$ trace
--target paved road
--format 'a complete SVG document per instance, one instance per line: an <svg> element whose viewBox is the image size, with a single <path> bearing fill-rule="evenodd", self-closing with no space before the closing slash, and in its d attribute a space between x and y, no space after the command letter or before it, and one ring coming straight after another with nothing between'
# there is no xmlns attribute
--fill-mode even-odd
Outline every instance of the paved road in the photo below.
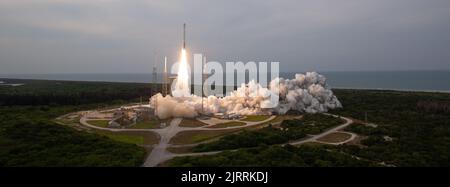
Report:
<svg viewBox="0 0 450 187"><path fill-rule="evenodd" d="M299 145L310 142L317 142L335 145L338 145L346 143L352 140L356 137L356 134L348 132L344 132L353 135L348 139L344 141L335 143L331 143L318 141L318 139L319 139L333 133L338 132L342 129L353 123L353 120L341 116L346 122L343 124L330 129L320 134L311 136L306 138L302 140L292 142L284 144L282 145L288 145L286 144L295 145ZM209 155L216 154L221 152L223 151L214 151L212 152L205 152L195 153L179 154L175 156L194 156ZM325 115L330 115L336 117L340 117L335 115L325 113L327 114ZM237 149L235 150L229 150L232 151L236 151Z"/></svg>
<svg viewBox="0 0 450 187"><path fill-rule="evenodd" d="M107 131L114 132L141 132L145 131L146 132L153 132L157 133L161 130L159 129L127 129L109 128L101 127L89 124L87 121L102 120L106 120L104 119L88 119L85 115L80 118L80 124L81 124L90 128L95 129Z"/></svg>
<svg viewBox="0 0 450 187"><path fill-rule="evenodd" d="M156 166L161 163L174 157L183 156L195 156L216 154L222 151L194 153L177 154L167 151L167 147L184 147L191 146L199 144L173 145L169 144L170 140L178 133L183 131L194 130L203 130L207 131L222 130L237 129L249 127L257 125L273 120L276 116L272 116L264 121L254 122L240 121L246 123L246 125L220 128L206 128L212 125L200 127L181 127L178 125L182 122L182 118L176 118L171 121L169 126L165 128L161 129L122 129L108 128L100 127L92 125L87 122L89 120L96 120L94 119L88 119L84 114L80 119L80 124L81 124L90 128L114 132L152 132L157 133L160 137L160 141L158 145L156 145L146 159L143 165L145 167L152 167ZM286 144L297 145L303 144L309 142L321 142L317 139L319 139L333 133L337 132L342 129L354 122L350 118L341 117L346 121L345 123L336 127L330 129L322 133L317 135L311 136L305 139L288 143ZM350 133L352 137L342 142L332 143L322 142L320 143L324 143L337 145L345 143L354 139L357 135ZM339 117L335 115L327 114L337 117Z"/></svg>
<svg viewBox="0 0 450 187"><path fill-rule="evenodd" d="M292 145L296 145L305 144L303 143L318 141L318 139L319 139L333 133L337 132L342 129L353 123L353 120L350 119L345 117L341 117L343 119L346 121L344 124L337 126L328 130L324 132L310 137L302 140L292 142L288 143ZM349 133L353 135L352 136L351 138L346 140L342 142L336 143L330 143L333 144L342 144L352 140L352 138L353 140L355 135L353 133ZM339 117L340 116L338 116L331 114L327 114L325 115L330 115L335 117ZM328 144L327 142L323 142L323 143L327 143Z"/></svg>
<svg viewBox="0 0 450 187"><path fill-rule="evenodd" d="M159 144L155 147L154 147L152 151L146 159L146 160L143 166L146 167L154 167L163 162L173 157L173 154L167 151L167 147L171 138L177 134L180 130L180 129L179 125L182 120L182 118L175 118L170 122L170 126L167 127L163 129L165 131L161 132L160 133L160 137L161 136Z"/></svg>
<svg viewBox="0 0 450 187"><path fill-rule="evenodd" d="M152 132L156 133L160 136L160 140L159 144L153 147L152 152L148 156L145 161L143 165L145 167L152 167L156 166L160 163L172 158L176 156L186 156L214 154L219 152L205 153L197 153L179 154L175 154L167 151L167 147L170 146L180 147L196 145L197 144L190 144L182 146L178 145L170 145L169 143L170 139L178 133L183 131L194 130L203 130L207 131L224 130L237 129L249 127L261 124L269 121L275 118L277 116L272 116L265 120L257 122L251 122L241 121L247 124L241 126L237 126L220 128L206 128L212 125L200 127L181 127L178 125L182 122L182 118L176 118L171 121L169 126L165 128L161 129L126 129L108 128L95 126L88 123L87 121L94 120L105 120L103 119L88 119L87 116L89 112L88 112L80 118L80 124L81 124L90 128L107 131L116 132ZM230 121L229 119L224 122Z"/></svg>
<svg viewBox="0 0 450 187"><path fill-rule="evenodd" d="M178 133L183 131L192 130L203 130L208 131L217 130L232 129L236 129L248 127L260 124L271 120L275 118L275 116L271 116L271 117L263 121L257 122L247 122L246 125L234 127L216 128L213 129L204 127L181 127L178 125L182 122L182 118L176 118L171 121L170 126L160 130L158 132L161 137L159 144L155 147L154 147L152 151L147 158L143 166L146 167L154 167L163 162L177 156L191 156L202 155L215 154L221 151L205 153L195 153L177 154L169 152L167 149L168 146L174 146L169 144L169 142L172 138L174 136ZM193 145L188 145L191 146Z"/></svg>
<svg viewBox="0 0 450 187"><path fill-rule="evenodd" d="M335 145L341 145L351 141L355 139L357 136L356 134L351 132L338 131L336 132L343 133L351 135L349 136L351 137L343 141L339 142L325 142L318 140L315 141L317 142L326 144Z"/></svg>
<svg viewBox="0 0 450 187"><path fill-rule="evenodd" d="M166 132L166 128L160 129L128 129L110 128L100 127L89 124L87 121L96 120L105 120L103 119L88 119L84 114L80 119L80 123L85 126L95 129L103 130L107 131L116 132L124 132L128 131L140 132L144 131L151 132L160 133L164 133ZM198 130L207 130L211 131L218 130L224 130L237 129L249 127L261 124L269 121L275 118L277 116L271 116L271 117L265 120L256 122L252 122L240 121L246 123L246 125L218 128L206 128L210 126L211 125L199 127L183 127L177 126L177 131ZM234 120L230 120L228 121L232 121Z"/></svg>

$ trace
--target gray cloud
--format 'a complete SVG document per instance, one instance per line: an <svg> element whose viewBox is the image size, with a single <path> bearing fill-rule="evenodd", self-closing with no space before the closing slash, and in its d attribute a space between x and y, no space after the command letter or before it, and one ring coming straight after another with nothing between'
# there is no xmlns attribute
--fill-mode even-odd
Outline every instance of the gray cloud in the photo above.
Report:
<svg viewBox="0 0 450 187"><path fill-rule="evenodd" d="M448 21L450 17L450 2L446 0L396 0L296 1L219 1L197 0L190 1L96 0L42 0L38 1L26 0L1 0L0 5L0 73L111 73L150 72L155 60L167 55L171 61L176 61L181 41L181 24L185 21L188 25L188 48L190 52L205 53L209 59L222 62L239 60L244 61L280 61L282 71L373 70L432 69L448 69L450 62L450 25Z"/></svg>

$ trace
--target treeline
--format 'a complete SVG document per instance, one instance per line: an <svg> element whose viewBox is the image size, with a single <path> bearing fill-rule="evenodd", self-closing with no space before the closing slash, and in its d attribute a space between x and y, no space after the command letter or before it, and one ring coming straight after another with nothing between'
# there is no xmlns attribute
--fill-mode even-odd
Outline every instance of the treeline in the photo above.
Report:
<svg viewBox="0 0 450 187"><path fill-rule="evenodd" d="M343 119L329 115L322 114L320 113L312 114L304 113L301 119L284 120L281 124L281 128L288 130L297 131L298 133L309 134L319 134L332 127L337 126L344 123L345 122Z"/></svg>
<svg viewBox="0 0 450 187"><path fill-rule="evenodd" d="M177 167L247 167L336 167L349 166L358 167L379 166L378 164L370 161L357 159L347 154L328 150L326 147L304 146L298 147L287 145L285 146L261 146L253 148L244 149L240 149L236 151L227 151L214 155L190 157L177 157L171 160L167 164L168 166Z"/></svg>
<svg viewBox="0 0 450 187"><path fill-rule="evenodd" d="M424 111L429 112L440 113L438 112L450 113L450 102L446 102L428 101L419 101L417 104L417 108Z"/></svg>
<svg viewBox="0 0 450 187"><path fill-rule="evenodd" d="M84 104L106 102L116 100L127 100L136 99L143 95L139 94L139 92L132 91L128 92L115 92L107 93L89 92L85 92L62 94L55 94L51 93L45 94L36 94L16 95L0 94L0 105L6 106L19 105L79 105ZM147 99L143 101L148 101L149 96L145 95Z"/></svg>
<svg viewBox="0 0 450 187"><path fill-rule="evenodd" d="M5 86L0 86L0 166L102 166L140 166L143 162L146 153L144 148L135 145L118 142L104 136L77 130L53 123L53 119L58 116L72 112L118 103L129 102L143 96L145 102L154 90L152 86L148 84L89 82L65 81L25 80L16 80L17 83L24 83L24 85L15 87Z"/></svg>
<svg viewBox="0 0 450 187"><path fill-rule="evenodd" d="M277 141L282 142L277 135L270 138L272 133L260 133L263 137L254 142L239 135L254 136L250 133L244 133L226 136L218 141L197 146L193 149L197 151L232 149L237 149L237 151L231 151L219 154L199 157L179 157L169 162L169 166L361 166L361 163L333 158L333 156L357 158L369 165L392 166L405 166L450 167L450 118L448 114L441 111L425 110L417 105L421 101L431 101L439 103L446 103L450 101L450 94L444 93L409 92L370 90L347 90L341 89L333 90L345 108L329 112L342 116L346 116L375 124L367 125L358 122L345 129L356 133L362 136L361 145L321 146L310 148L299 147L300 152L288 151L281 147L263 145ZM290 129L313 123L304 123L300 124L296 121L286 121L279 127ZM307 125L309 133L314 132L320 132L321 127L317 129ZM258 148L239 149L240 146L258 146ZM331 157L326 154L331 154Z"/></svg>
<svg viewBox="0 0 450 187"><path fill-rule="evenodd" d="M156 85L136 83L119 83L97 82L62 81L32 80L21 80L24 84L23 86L11 87L6 86L0 87L0 106L25 105L78 105L92 103L108 102L114 100L129 100L134 99L136 100L142 97L144 102L146 102L150 96L157 92L160 88L160 85Z"/></svg>
<svg viewBox="0 0 450 187"><path fill-rule="evenodd" d="M57 108L23 107L16 106L14 107L0 107L0 148L0 166L37 166L41 167L50 166L128 166L141 166L145 155L145 150L135 145L117 142L105 137L75 130L71 128L56 124L49 120L49 116L61 115L63 110Z"/></svg>
<svg viewBox="0 0 450 187"><path fill-rule="evenodd" d="M335 90L334 92L345 107L332 113L363 120L367 117L368 122L377 124L377 127L366 126L362 125L353 125L347 129L357 133L366 137L361 143L367 147L352 146L348 145L339 147L340 150L353 155L396 166L450 166L450 118L447 113L426 111L416 105L421 101L431 101L441 103L446 103L450 101L450 94L444 93L409 92L389 91L367 90Z"/></svg>

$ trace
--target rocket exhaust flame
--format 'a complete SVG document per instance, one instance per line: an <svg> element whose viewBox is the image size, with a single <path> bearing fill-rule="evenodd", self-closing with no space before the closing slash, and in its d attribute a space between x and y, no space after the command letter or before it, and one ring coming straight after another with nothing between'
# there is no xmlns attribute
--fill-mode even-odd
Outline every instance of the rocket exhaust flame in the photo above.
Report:
<svg viewBox="0 0 450 187"><path fill-rule="evenodd" d="M185 34L186 24L183 24L183 46L180 53L180 60L178 66L177 78L175 83L175 87L173 90L172 95L175 97L188 97L191 95L190 92L190 85L188 67L187 56L185 46Z"/></svg>
<svg viewBox="0 0 450 187"><path fill-rule="evenodd" d="M173 117L185 117L192 118L202 114L210 114L219 113L243 115L269 115L274 113L283 114L290 110L294 110L307 113L326 112L330 109L341 108L342 106L338 99L328 87L325 77L315 72L308 72L305 74L296 74L294 79L274 78L267 89L252 79L248 84L243 84L238 89L231 92L229 96L221 98L214 96L204 97L190 94L190 86L187 56L185 46L185 23L183 26L183 44L178 65L178 76L172 90L172 96L168 95L164 97L162 94L158 93L150 98L150 106L154 108L159 107L155 111L157 116L162 119ZM270 99L269 94L275 94L278 96L275 101Z"/></svg>
<svg viewBox="0 0 450 187"><path fill-rule="evenodd" d="M188 97L191 95L190 92L190 83L189 79L188 66L186 50L183 48L181 51L180 61L179 62L178 69L178 73L175 85L175 87L173 90L172 95L175 97Z"/></svg>

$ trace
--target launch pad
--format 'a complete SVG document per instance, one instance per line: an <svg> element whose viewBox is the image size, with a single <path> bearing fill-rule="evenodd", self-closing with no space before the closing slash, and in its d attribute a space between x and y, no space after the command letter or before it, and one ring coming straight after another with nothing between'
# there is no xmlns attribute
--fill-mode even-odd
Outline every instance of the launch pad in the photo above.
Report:
<svg viewBox="0 0 450 187"><path fill-rule="evenodd" d="M250 130L270 126L279 126L283 120L301 118L303 113L321 113L332 109L341 107L340 103L326 84L325 77L315 72L308 72L304 74L296 74L294 79L275 78L269 82L261 84L254 79L245 82L225 96L209 95L204 97L204 92L191 94L190 74L188 70L189 66L186 49L185 30L187 26L183 25L183 40L176 77L168 77L167 58L164 58L164 69L162 91L151 96L147 105L142 103L106 110L80 112L80 125L94 129L115 132L134 132L150 134L155 137L159 137L158 143L149 145L152 149L143 166L157 166L176 156L192 156L216 153L178 153L180 150L213 140L224 135L238 132L244 129ZM287 143L294 145L317 141L352 123L351 119L346 119L346 123L309 138ZM206 60L204 57L199 58L194 55L194 59L200 59L201 66L200 71L202 83L208 82L209 76L205 81L204 74L212 69L208 67L204 68ZM240 63L234 65L235 69L244 69L254 66ZM352 140L355 136L351 134L343 134L349 138L334 144L341 144ZM291 115L286 113L290 111L297 111L301 115Z"/></svg>
<svg viewBox="0 0 450 187"><path fill-rule="evenodd" d="M191 118L202 116L216 116L226 119L237 119L242 116L255 115L261 115L284 114L291 110L310 113L325 112L331 109L342 107L340 103L327 86L325 77L315 72L308 72L305 74L296 74L294 79L286 79L278 77L278 63L271 63L271 80L267 80L268 69L267 64L261 62L257 65L253 61L246 64L240 62L232 63L227 61L226 68L227 72L220 72L224 70L218 62L206 63L206 59L201 55L194 55L194 83L198 83L195 75L201 75L201 89L195 89L193 94L191 94L191 87L189 65L186 49L186 24L183 24L183 38L179 61L176 63L178 66L176 79L170 84L170 93L167 89L169 88L169 78L167 74L167 58L164 59L164 67L163 88L162 93L158 93L152 96L149 101L149 106L154 109L154 115L161 119L165 119L174 117ZM223 77L229 71L233 73L236 71L245 73L247 70L249 76L247 81L238 75L236 81L240 86L236 85L234 76L230 78L226 76L227 80L222 83L231 83L231 85L224 84L227 88L232 86L232 90L227 90L227 95L223 96L223 91L219 85ZM205 95L205 90L214 84L215 92ZM204 80L204 75L212 71L215 73Z"/></svg>
<svg viewBox="0 0 450 187"><path fill-rule="evenodd" d="M85 111L80 118L80 123L90 128L114 132L125 131L152 133L159 137L158 144L152 145L153 149L143 166L156 166L176 156L195 156L195 153L180 154L168 151L168 149L175 150L179 147L192 146L231 133L246 129L260 128L270 125L278 125L284 120L298 118L302 115L284 115L289 111L297 111L301 113L312 113L325 112L329 109L342 107L340 103L326 84L325 77L315 72L308 72L304 74L296 74L294 79L286 79L277 77L266 83L268 86L259 83L254 79L245 82L239 87L223 97L212 95L204 97L204 93L196 94L191 94L191 89L188 58L187 58L185 34L186 25L183 24L183 39L176 77L168 77L167 58L164 59L164 65L163 84L161 92L151 96L148 104L138 104L102 111ZM312 138L295 143L300 144L316 140L331 133L335 133L339 128L335 128ZM197 56L201 64L200 72L203 82L205 58ZM254 65L238 63L234 69L245 69ZM347 118L347 123L340 125L339 129L351 124L351 120ZM106 126L102 123L93 123L97 120L104 120L108 122ZM206 73L212 68L206 67ZM274 100L273 94L277 95Z"/></svg>

